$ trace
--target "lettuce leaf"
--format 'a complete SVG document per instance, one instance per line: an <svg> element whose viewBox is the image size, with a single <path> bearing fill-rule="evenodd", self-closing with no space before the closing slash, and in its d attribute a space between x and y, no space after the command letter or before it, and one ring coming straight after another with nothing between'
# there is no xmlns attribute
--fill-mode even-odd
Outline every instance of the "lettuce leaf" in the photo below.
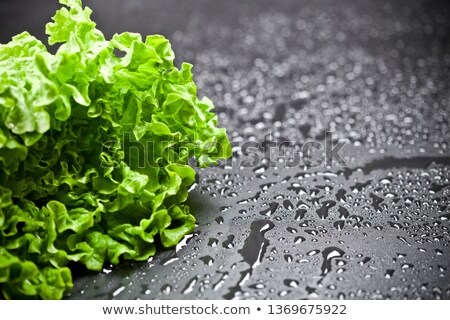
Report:
<svg viewBox="0 0 450 320"><path fill-rule="evenodd" d="M144 260L155 254L158 244L167 247L174 246L195 227L195 219L185 204L189 186L195 181L195 171L188 164L189 159L195 158L200 166L208 166L232 154L224 128L217 128L217 117L212 113L213 105L209 98L198 99L190 64L183 63L179 69L174 66L174 54L168 40L158 34L142 39L140 34L124 32L107 41L90 18L92 11L82 5L81 0L59 0L63 5L46 28L49 45L58 45L56 54L49 53L45 45L26 32L13 37L11 42L0 47L0 295L7 299L26 298L61 299L73 286L69 263L78 262L93 270L101 270L105 262L116 264L125 259Z"/></svg>

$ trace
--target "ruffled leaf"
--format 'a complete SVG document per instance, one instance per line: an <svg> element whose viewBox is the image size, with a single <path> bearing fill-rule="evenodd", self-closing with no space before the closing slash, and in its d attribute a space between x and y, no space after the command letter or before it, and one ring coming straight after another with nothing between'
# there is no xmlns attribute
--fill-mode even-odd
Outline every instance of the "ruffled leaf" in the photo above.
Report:
<svg viewBox="0 0 450 320"><path fill-rule="evenodd" d="M55 54L51 54L41 42L26 32L14 37L10 43L0 46L0 296L10 299L27 298L60 299L73 288L71 274L67 266L70 262L81 263L89 269L99 271L107 261L116 264L125 259L145 260L156 253L156 242L168 247L174 246L195 227L195 220L184 203L188 196L188 188L195 180L195 172L187 163L194 156L203 167L231 155L231 149L224 129L218 129L212 103L209 99L198 100L192 76L192 65L183 63L180 70L173 65L174 55L168 40L159 35L147 36L144 43L140 34L122 33L107 41L90 18L92 11L83 7L80 0L59 0L66 6L58 11L46 28L49 44L59 44Z"/></svg>

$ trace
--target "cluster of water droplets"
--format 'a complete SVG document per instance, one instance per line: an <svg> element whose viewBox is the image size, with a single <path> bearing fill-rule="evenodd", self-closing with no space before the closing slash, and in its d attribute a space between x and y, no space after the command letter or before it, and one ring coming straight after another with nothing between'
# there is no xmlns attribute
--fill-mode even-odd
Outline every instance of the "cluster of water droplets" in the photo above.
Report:
<svg viewBox="0 0 450 320"><path fill-rule="evenodd" d="M198 170L198 180L190 192L189 204L198 224L196 231L172 250L163 251L146 263L125 263L115 268L105 268L104 273L79 276L74 285L82 298L197 299L381 299L450 298L450 174L448 106L450 100L449 75L441 70L450 64L447 41L427 41L430 34L441 40L449 26L444 14L422 4L356 3L346 6L328 2L319 9L312 2L299 8L296 1L286 1L271 10L260 9L270 1L260 1L252 15L237 13L234 26L211 18L206 28L200 14L189 28L197 33L175 33L172 43L178 54L195 64L194 72L200 92L214 100L221 125L227 128L233 147L233 158L217 167ZM328 166L308 167L302 164L290 167L286 163L297 153L303 155L302 144L311 140L325 143L327 130L333 132L333 144L342 139L348 142L341 154L348 167L335 162ZM241 145L248 141L257 143L258 163L244 166L247 157ZM268 156L266 147L277 144L277 154ZM436 18L430 21L430 9Z"/></svg>

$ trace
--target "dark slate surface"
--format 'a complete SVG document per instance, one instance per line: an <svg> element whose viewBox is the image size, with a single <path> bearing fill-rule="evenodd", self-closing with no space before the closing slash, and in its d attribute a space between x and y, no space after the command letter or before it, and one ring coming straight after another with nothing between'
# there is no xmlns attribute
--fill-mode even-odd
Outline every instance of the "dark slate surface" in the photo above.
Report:
<svg viewBox="0 0 450 320"><path fill-rule="evenodd" d="M445 1L236 1L203 0L187 1L90 0L85 2L94 9L94 18L107 36L127 30L146 34L161 33L171 39L178 61L192 62L200 96L207 95L215 102L221 125L226 127L234 146L234 159L216 168L198 170L198 182L190 193L190 208L198 220L198 229L174 249L161 252L148 262L126 262L116 267L106 267L101 274L75 269L75 288L70 299L337 299L450 299L450 251L449 247L450 189L449 113L450 109L450 13ZM43 26L58 5L51 1L1 1L0 6L0 26L2 43L14 34L26 29L43 38ZM347 166L335 161L328 166L305 167L304 163L292 165L291 157L308 141L324 142L327 131L332 132L333 146L340 140L347 142L340 152ZM242 144L248 140L260 144L247 156L243 155ZM314 161L326 159L321 152L313 152ZM254 165L243 160L260 160Z"/></svg>

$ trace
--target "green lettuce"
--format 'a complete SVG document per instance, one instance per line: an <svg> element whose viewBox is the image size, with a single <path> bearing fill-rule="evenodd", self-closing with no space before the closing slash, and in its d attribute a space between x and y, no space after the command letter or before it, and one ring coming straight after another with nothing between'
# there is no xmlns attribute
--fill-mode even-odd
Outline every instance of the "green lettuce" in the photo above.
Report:
<svg viewBox="0 0 450 320"><path fill-rule="evenodd" d="M77 0L59 0L64 5L46 27L49 45L57 45L57 53L51 54L39 40L25 32L14 37L10 43L0 46L0 296L9 299L26 298L61 299L73 286L69 263L80 263L92 270L101 270L106 261L115 264L123 260L146 260L154 254L158 246L172 247L195 228L195 220L185 202L188 196L188 189L195 181L195 172L188 162L194 157L200 167L216 164L218 159L230 157L231 149L224 128L217 128L217 117L212 113L213 105L209 98L198 99L190 65L184 62L179 69L174 66L174 54L168 40L157 34L143 39L140 34L124 32L107 41L90 17L92 11Z"/></svg>

